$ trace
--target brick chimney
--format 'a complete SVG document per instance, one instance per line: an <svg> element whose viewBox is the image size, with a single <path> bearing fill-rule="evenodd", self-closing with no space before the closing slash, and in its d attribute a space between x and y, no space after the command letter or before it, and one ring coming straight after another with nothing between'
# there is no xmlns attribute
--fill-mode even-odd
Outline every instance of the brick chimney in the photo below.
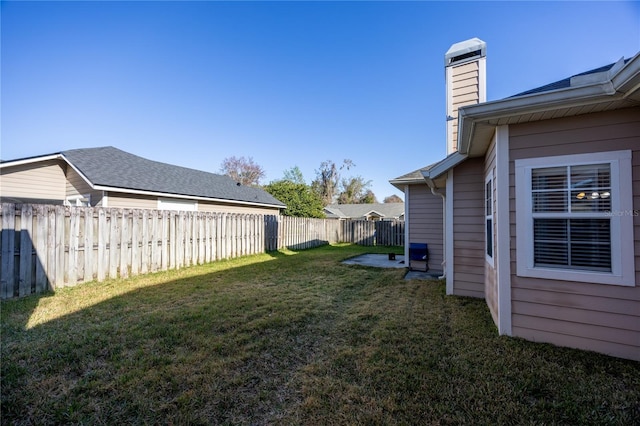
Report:
<svg viewBox="0 0 640 426"><path fill-rule="evenodd" d="M486 101L486 43L478 38L474 38L453 44L445 54L446 103L447 133L447 155L457 151L458 117L458 109L463 106L475 104Z"/></svg>

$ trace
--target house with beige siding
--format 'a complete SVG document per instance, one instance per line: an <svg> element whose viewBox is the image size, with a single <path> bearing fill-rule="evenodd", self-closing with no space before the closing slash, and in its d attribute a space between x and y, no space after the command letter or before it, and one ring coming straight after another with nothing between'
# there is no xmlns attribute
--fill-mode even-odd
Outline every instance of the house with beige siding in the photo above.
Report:
<svg viewBox="0 0 640 426"><path fill-rule="evenodd" d="M36 203L125 208L264 214L277 214L286 206L264 190L238 184L230 177L149 160L110 146L69 150L51 154L0 162L0 201L12 203Z"/></svg>
<svg viewBox="0 0 640 426"><path fill-rule="evenodd" d="M455 103L458 94L465 92L463 102L448 112L448 155L442 161L390 181L404 190L407 207L407 240L429 242L434 236L412 230L414 222L424 223L430 205L440 199L442 208L443 260L447 294L484 298L500 334L598 352L618 357L640 360L640 54L502 100L488 101L484 99L484 78L485 44L477 38L453 45L446 57L448 97ZM469 79L456 80L463 66L470 71ZM415 211L410 208L413 203L422 206ZM423 200L425 193L432 193L428 201ZM476 93L475 100L469 98L468 93Z"/></svg>

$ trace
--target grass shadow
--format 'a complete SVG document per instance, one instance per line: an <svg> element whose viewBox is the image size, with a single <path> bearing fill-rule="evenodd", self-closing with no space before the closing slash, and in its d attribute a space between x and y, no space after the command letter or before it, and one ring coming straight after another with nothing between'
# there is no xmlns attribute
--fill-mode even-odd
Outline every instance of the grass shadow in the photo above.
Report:
<svg viewBox="0 0 640 426"><path fill-rule="evenodd" d="M58 423L96 421L111 423L182 422L242 423L275 415L296 394L286 390L286 384L296 369L310 360L316 352L322 325L334 314L342 290L340 278L331 277L345 253L337 255L326 248L302 252L288 250L122 280L113 280L62 289L55 295L40 295L4 302L2 306L2 422ZM345 252L361 251L355 246Z"/></svg>
<svg viewBox="0 0 640 426"><path fill-rule="evenodd" d="M28 298L2 303L2 326L13 331L2 335L2 424L46 424L79 423L114 424L163 423L197 424L442 423L561 423L574 419L579 423L632 423L640 417L636 404L640 397L640 368L637 364L589 353L498 337L484 300L446 296L443 283L403 281L404 270L343 266L340 261L358 254L374 252L386 253L387 248L340 246L301 251L283 251L129 279L90 284L62 290L53 297Z"/></svg>

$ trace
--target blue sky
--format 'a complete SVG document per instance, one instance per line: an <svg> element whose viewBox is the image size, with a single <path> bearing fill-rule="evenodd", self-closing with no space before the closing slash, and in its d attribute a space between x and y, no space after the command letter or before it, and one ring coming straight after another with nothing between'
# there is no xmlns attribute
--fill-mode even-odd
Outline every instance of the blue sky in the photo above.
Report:
<svg viewBox="0 0 640 426"><path fill-rule="evenodd" d="M79 148L110 145L150 159L218 173L223 159L232 156L251 157L267 171L263 184L282 177L284 171L298 165L309 184L322 161L351 159L357 166L347 173L372 181L372 189L380 201L389 194L403 195L387 181L445 157L445 107L444 54L452 44L475 36L487 42L487 100L499 99L631 56L640 51L640 2L118 2L1 2L1 158L7 160Z"/></svg>

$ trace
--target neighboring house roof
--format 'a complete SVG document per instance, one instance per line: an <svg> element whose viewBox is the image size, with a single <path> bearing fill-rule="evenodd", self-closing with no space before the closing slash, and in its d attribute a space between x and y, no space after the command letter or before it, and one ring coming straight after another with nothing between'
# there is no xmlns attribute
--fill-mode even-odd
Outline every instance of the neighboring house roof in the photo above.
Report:
<svg viewBox="0 0 640 426"><path fill-rule="evenodd" d="M325 207L325 212L328 218L345 218L358 219L373 215L385 218L398 218L404 214L404 203L373 203L369 204L332 204Z"/></svg>
<svg viewBox="0 0 640 426"><path fill-rule="evenodd" d="M424 167L413 171L406 174L390 180L389 182L397 188L404 192L404 185L421 184L425 184L424 175L430 171L434 167L440 163L433 163Z"/></svg>
<svg viewBox="0 0 640 426"><path fill-rule="evenodd" d="M284 208L284 204L262 189L238 184L230 177L146 159L110 146L96 148L74 149L48 155L4 162L3 166L19 163L35 162L50 158L61 158L74 168L94 189L120 192L164 194L189 198L218 200Z"/></svg>
<svg viewBox="0 0 640 426"><path fill-rule="evenodd" d="M491 142L496 126L529 122L547 119L572 116L594 112L612 110L640 105L640 53L630 59L622 59L615 63L586 72L500 100L462 107L459 111L458 152L451 154L422 173L426 180L434 180L469 157L483 156Z"/></svg>

